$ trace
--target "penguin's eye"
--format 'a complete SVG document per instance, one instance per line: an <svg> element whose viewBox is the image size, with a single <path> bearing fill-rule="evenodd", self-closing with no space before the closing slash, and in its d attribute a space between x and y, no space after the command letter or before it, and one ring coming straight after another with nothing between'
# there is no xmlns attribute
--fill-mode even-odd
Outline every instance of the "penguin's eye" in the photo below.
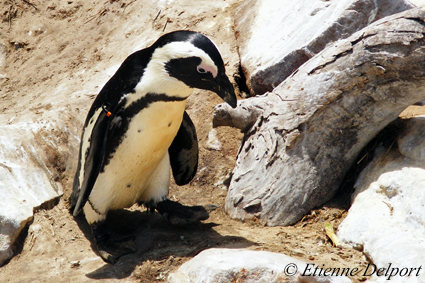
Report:
<svg viewBox="0 0 425 283"><path fill-rule="evenodd" d="M198 72L202 74L204 74L208 72L203 68L199 66L198 65L197 70Z"/></svg>

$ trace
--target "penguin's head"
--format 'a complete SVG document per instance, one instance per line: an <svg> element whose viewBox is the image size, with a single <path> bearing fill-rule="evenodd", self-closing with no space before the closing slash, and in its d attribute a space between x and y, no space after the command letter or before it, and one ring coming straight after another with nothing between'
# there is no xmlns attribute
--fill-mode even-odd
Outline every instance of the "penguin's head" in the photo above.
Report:
<svg viewBox="0 0 425 283"><path fill-rule="evenodd" d="M226 102L232 107L235 108L237 104L233 86L226 75L223 61L219 52L213 42L205 36L199 33L190 31L176 31L161 36L152 46L154 50L151 61L160 62L170 79L178 80L190 88L198 88L212 91L216 93Z"/></svg>

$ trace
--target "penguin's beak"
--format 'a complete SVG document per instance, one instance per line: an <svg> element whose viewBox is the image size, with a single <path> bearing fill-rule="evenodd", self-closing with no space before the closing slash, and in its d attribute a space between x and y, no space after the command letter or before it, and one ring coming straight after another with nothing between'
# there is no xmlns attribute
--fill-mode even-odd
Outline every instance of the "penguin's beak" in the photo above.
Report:
<svg viewBox="0 0 425 283"><path fill-rule="evenodd" d="M222 75L217 75L216 80L217 84L214 91L227 103L233 108L236 108L237 104L237 100L235 94L233 86L226 75L224 74Z"/></svg>

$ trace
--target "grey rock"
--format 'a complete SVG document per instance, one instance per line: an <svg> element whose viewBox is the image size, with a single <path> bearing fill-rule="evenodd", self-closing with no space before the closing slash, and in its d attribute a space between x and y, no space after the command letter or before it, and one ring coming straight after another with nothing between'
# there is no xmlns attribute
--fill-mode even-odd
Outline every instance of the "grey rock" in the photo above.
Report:
<svg viewBox="0 0 425 283"><path fill-rule="evenodd" d="M425 222L423 217L425 198L425 168L424 159L416 158L413 152L425 152L425 147L423 130L425 126L425 117L418 117L406 122L403 130L398 139L398 146L391 149L380 147L376 150L374 159L362 172L356 182L352 205L347 216L340 225L338 229L338 237L345 244L362 250L378 268L385 268L386 276L374 276L370 279L377 282L424 282L424 270L419 270L425 260ZM407 147L411 149L405 154ZM391 271L394 276L389 278ZM402 272L402 268L408 268Z"/></svg>
<svg viewBox="0 0 425 283"><path fill-rule="evenodd" d="M413 8L412 4L404 0L334 0L330 1L314 0L304 0L300 1L284 0L279 1L271 0L249 0L243 2L235 11L235 30L241 61L241 65L252 95L261 94L271 91L299 67L331 43L349 36L373 22L386 16Z"/></svg>
<svg viewBox="0 0 425 283"><path fill-rule="evenodd" d="M425 11L413 9L376 22L345 40L340 41L312 58L295 73L278 86L274 91L263 96L243 100L235 111L246 111L250 109L263 109L262 114L253 113L257 118L253 126L247 130L239 152L226 200L225 210L233 217L242 219L256 217L269 225L289 225L296 222L312 209L328 201L336 192L349 168L365 145L408 106L424 98L425 88L425 57L423 35L425 27L421 24L425 18ZM228 116L221 113L219 117L230 117L237 116L234 111L228 111ZM220 111L224 112L227 106L223 105Z"/></svg>
<svg viewBox="0 0 425 283"><path fill-rule="evenodd" d="M301 283L326 282L331 282L335 283L340 282L352 282L347 276L312 276L315 265L306 263L283 254L275 253L264 251L255 251L240 249L219 249L213 248L202 252L192 259L184 264L175 272L170 274L168 278L168 283L215 283L240 282L253 283L261 282L265 283L284 282L297 282ZM303 272L306 276L302 277Z"/></svg>

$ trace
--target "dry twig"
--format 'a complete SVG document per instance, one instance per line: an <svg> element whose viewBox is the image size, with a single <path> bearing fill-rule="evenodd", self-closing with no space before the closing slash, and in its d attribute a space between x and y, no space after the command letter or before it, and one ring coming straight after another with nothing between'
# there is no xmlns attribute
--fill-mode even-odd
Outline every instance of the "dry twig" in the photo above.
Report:
<svg viewBox="0 0 425 283"><path fill-rule="evenodd" d="M34 4L27 0L23 0L23 2L31 6L36 10L38 10L35 4Z"/></svg>

